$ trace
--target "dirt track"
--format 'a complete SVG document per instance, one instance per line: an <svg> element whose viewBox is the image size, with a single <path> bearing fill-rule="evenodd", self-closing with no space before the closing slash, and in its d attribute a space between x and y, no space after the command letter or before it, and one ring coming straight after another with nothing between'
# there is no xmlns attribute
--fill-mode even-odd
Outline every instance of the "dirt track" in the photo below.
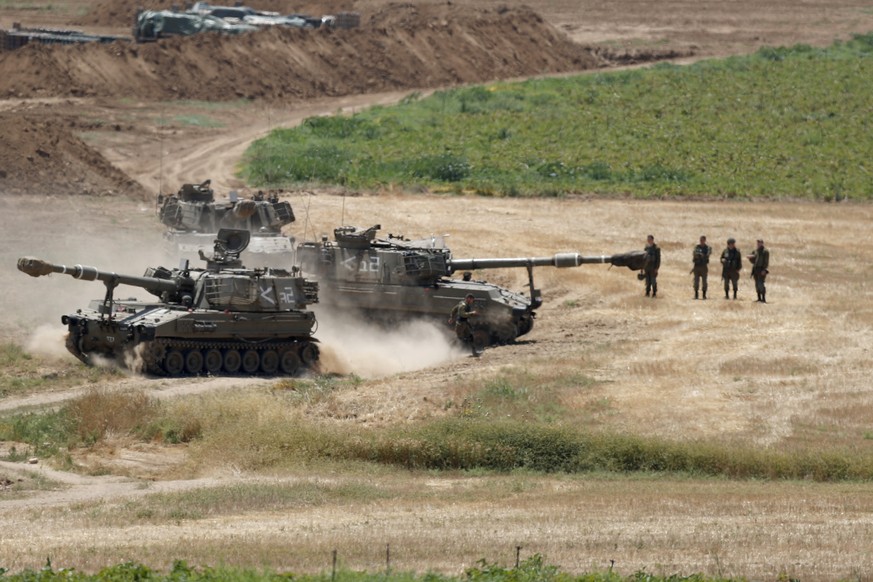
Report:
<svg viewBox="0 0 873 582"><path fill-rule="evenodd" d="M804 420L814 425L840 413L852 431L867 422L850 412L867 404L871 314L868 302L845 306L834 298L833 280L869 299L861 273L839 261L863 266L873 259L856 241L866 239L870 208L787 204L700 204L468 199L471 220L458 219L454 199L386 193L342 199L325 190L287 194L301 218L306 207L309 234L327 232L340 221L364 226L376 222L411 235L450 232L452 247L479 256L541 254L564 250L615 252L639 246L646 231L656 232L668 262L684 265L688 248L706 224L713 241L729 232L747 243L766 231L780 266L773 303L765 312L749 300L749 282L744 279L744 302L690 303L684 268L663 274L663 299L647 302L631 273L599 269L537 274L548 300L530 341L487 352L480 362L452 353L440 364L400 372L384 353L363 352L361 344L338 346L340 358L385 361L385 374L306 413L326 420L340 417L374 425L441 415L456 378L522 367L535 374L575 362L601 384L572 404L591 411L591 422L631 430L643 425L668 438L718 437L768 444L788 439ZM301 89L290 104L274 88L245 87L257 99L207 113L222 120L220 127L201 127L170 120L200 109L196 104L159 102L177 95L164 83L121 99L33 99L40 86L34 81L26 98L0 103L0 123L11 138L0 143L2 254L4 338L40 323L57 324L57 315L102 291L55 278L44 283L25 278L12 267L15 256L39 252L67 262L90 262L119 270L152 262L149 248L160 232L151 215L153 193L209 177L220 191L245 186L233 175L238 158L250 140L277 126L293 124L308 116L396 101L405 91L373 92L390 86L384 70L375 69L341 91L344 97L326 98L337 87L329 83L314 93ZM569 569L583 568L619 546L626 569L664 562L686 573L695 569L774 577L781 566L794 564L814 578L831 578L844 565L869 571L869 553L843 542L847 531L861 539L870 528L869 491L818 490L765 485L753 500L719 508L691 502L694 490L668 500L642 485L626 498L612 495L621 482L582 502L496 511L479 501L428 507L423 523L430 532L463 522L469 546L409 562L409 568L453 567L451 551L492 552L516 542L480 529L494 520ZM873 28L873 15L851 2L788 4L676 2L656 8L634 2L583 3L555 0L538 5L547 24L603 51L720 54L751 50L762 44L828 43L836 37ZM0 499L0 531L16 531L14 568L42 566L47 550L73 561L81 548L62 545L51 534L61 525L49 515L36 520L28 510L47 504L67 505L97 500L117 503L146 493L214 485L215 479L147 482L184 461L184 453L119 444L86 461L136 477L128 479L45 474L69 488L33 492L23 499ZM276 529L317 523L380 543L393 535L412 545L417 536L407 516L420 511L418 500L392 508L366 506L356 508L380 526L374 531L338 512L305 509L286 523L274 515L226 516L209 522L210 537L232 541L242 525L250 539L268 539ZM75 530L97 550L96 562L147 555L117 543L123 534L146 549L177 544L179 531L161 527L124 533L120 528L80 523ZM158 381L154 391L168 398L228 387L223 381ZM399 77L406 89L474 79L443 72ZM76 392L0 401L0 412L56 404ZM827 272L804 288L795 284L808 255L819 257ZM0 94L11 95L10 80L24 74L0 59ZM534 486L565 490L605 488L582 481ZM368 43L341 50L380 55L390 46ZM467 486L421 477L412 478L421 488ZM495 281L513 288L523 287L522 275L500 273ZM127 197L78 200L66 192L102 194L123 192ZM247 479L225 467L217 472L222 484ZM496 1L463 2L465 9L496 10ZM522 50L536 65L542 36ZM684 545L676 532L690 532L707 546ZM53 64L40 49L20 62ZM0 475L18 474L29 467L3 463ZM184 534L195 537L205 529L197 522L185 523ZM382 4L347 2L341 9L381 8ZM61 68L72 69L78 49L67 52ZM91 26L116 27L121 20L90 21ZM242 381L242 390L260 390L263 383ZM335 62L312 69L324 79ZM506 44L485 51L508 58ZM747 541L756 540L770 552L765 557ZM827 530L826 523L842 523L849 530ZM213 40L202 40L202 51L217 49ZM571 527L567 515L589 528ZM820 352L822 342L841 349ZM597 531L613 532L609 540L597 537ZM506 517L517 510L521 523ZM523 74L510 67L499 74ZM600 360L605 345L611 359ZM319 42L339 41L329 34Z"/></svg>

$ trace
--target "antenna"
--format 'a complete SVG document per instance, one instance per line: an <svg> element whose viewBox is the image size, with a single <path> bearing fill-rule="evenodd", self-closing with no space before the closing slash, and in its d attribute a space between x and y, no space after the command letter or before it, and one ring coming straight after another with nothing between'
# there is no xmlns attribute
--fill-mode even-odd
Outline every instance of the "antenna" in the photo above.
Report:
<svg viewBox="0 0 873 582"><path fill-rule="evenodd" d="M160 147L159 156L159 194L163 194L163 131L162 131L164 123L164 108L161 106L160 113L158 130L159 136L159 149Z"/></svg>
<svg viewBox="0 0 873 582"><path fill-rule="evenodd" d="M306 215L304 225L304 231L303 235L305 241L306 239L307 233L310 222L310 207L312 199L312 191L307 191L308 197L306 208ZM315 240L315 236L314 227L313 228L313 240Z"/></svg>
<svg viewBox="0 0 873 582"><path fill-rule="evenodd" d="M341 220L340 224L346 227L344 219L345 205L345 201L346 197L345 191L343 191L342 200Z"/></svg>

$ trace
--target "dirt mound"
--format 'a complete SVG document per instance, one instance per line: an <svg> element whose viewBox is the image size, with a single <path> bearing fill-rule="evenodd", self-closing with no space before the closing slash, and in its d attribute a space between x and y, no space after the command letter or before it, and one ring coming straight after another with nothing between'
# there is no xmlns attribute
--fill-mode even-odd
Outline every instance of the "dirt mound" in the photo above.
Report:
<svg viewBox="0 0 873 582"><path fill-rule="evenodd" d="M137 96L144 99L160 100L173 99L232 100L242 98L276 100L300 99L441 86L523 76L589 69L604 63L588 49L574 43L529 8L476 9L448 4L390 5L372 13L365 25L353 30L322 30L270 29L233 37L209 34L139 45L116 43L110 45L30 46L0 56L0 96Z"/></svg>
<svg viewBox="0 0 873 582"><path fill-rule="evenodd" d="M6 194L23 193L109 195L120 194L142 197L145 193L141 186L111 164L100 154L75 135L76 123L73 119L35 113L5 112L0 114L0 125L3 129L4 137L0 142L0 192Z"/></svg>

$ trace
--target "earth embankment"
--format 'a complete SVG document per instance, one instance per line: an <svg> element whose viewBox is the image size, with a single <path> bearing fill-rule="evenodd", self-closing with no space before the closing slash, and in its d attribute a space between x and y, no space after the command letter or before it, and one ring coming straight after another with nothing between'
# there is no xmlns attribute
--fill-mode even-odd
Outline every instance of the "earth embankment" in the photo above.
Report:
<svg viewBox="0 0 873 582"><path fill-rule="evenodd" d="M131 97L149 100L189 99L219 101L242 99L292 100L451 85L533 75L587 70L607 63L590 48L576 44L528 7L476 9L443 4L384 6L359 28L344 30L325 28L310 30L274 28L233 37L207 34L143 44L118 42L107 45L53 46L32 45L0 55L0 97Z"/></svg>

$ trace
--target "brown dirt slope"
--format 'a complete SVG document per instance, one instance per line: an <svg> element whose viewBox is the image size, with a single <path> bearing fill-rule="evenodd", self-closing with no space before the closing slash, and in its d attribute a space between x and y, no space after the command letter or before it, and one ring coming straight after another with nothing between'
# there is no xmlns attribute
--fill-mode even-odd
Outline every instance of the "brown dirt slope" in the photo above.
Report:
<svg viewBox="0 0 873 582"><path fill-rule="evenodd" d="M24 114L17 111L0 113L0 124L4 137L0 142L0 189L4 194L23 193L113 195L120 194L143 197L144 192L141 186L107 161L101 154L74 135L77 125L73 118L45 115L36 112Z"/></svg>
<svg viewBox="0 0 873 582"><path fill-rule="evenodd" d="M372 24L351 30L322 29L307 31L274 28L231 38L210 34L140 45L30 46L0 56L0 96L93 96L116 97L135 95L144 99L201 99L214 101L253 98L272 100L302 99L488 81L493 79L590 69L603 63L588 49L574 43L529 8L472 9L444 4L388 5L371 17Z"/></svg>

